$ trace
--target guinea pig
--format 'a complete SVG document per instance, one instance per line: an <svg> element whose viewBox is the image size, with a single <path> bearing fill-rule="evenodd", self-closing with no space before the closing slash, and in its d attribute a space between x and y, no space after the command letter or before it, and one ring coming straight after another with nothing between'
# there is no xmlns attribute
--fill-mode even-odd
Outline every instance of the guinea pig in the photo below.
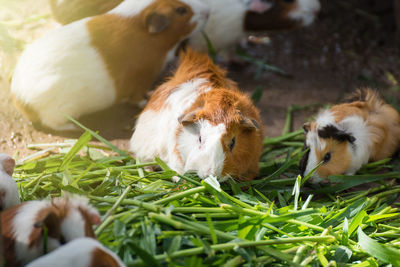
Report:
<svg viewBox="0 0 400 267"><path fill-rule="evenodd" d="M320 5L319 0L202 0L209 6L211 11L209 20L206 25L204 31L211 41L216 51L222 52L228 48L234 48L245 36L245 31L259 31L288 29L311 25L320 9ZM57 5L52 5L54 17L59 21L65 20L70 21L69 17L81 18L106 12L115 5L114 1L123 1L121 0L93 0L89 1L83 0L59 0ZM189 39L189 45L193 48L202 52L206 52L208 48L202 32L198 32ZM65 18L58 19L63 15Z"/></svg>
<svg viewBox="0 0 400 267"><path fill-rule="evenodd" d="M77 117L104 109L119 101L140 102L168 61L174 58L176 50L181 41L202 28L207 20L209 10L207 6L199 0L126 0L108 13L80 20L53 30L29 46L23 53L16 67L11 86L11 90L16 106L33 122L40 123L45 127L60 131L67 130L74 130L75 126L69 122L66 115Z"/></svg>
<svg viewBox="0 0 400 267"><path fill-rule="evenodd" d="M321 162L323 163L316 171L310 182L316 183L321 182L329 176L342 174L351 175L357 172L362 166L370 161L375 161L390 157L394 154L399 147L400 141L400 114L392 107L383 101L375 91L367 89L362 91L360 90L356 92L350 103L345 103L333 106L329 109L320 112L315 121L303 125L306 136L306 146L310 149L302 159L300 168L303 176L309 173Z"/></svg>
<svg viewBox="0 0 400 267"><path fill-rule="evenodd" d="M262 125L258 110L247 96L240 92L235 82L227 78L225 71L215 65L207 55L189 50L185 53L181 52L180 64L175 73L167 82L159 86L150 99L148 104L138 118L134 132L130 142L130 149L142 162L151 161L157 156L167 163L169 167L181 174L190 171L195 171L202 179L212 175L223 179L229 177L242 181L251 180L258 174L258 162L262 147L263 133Z"/></svg>
<svg viewBox="0 0 400 267"><path fill-rule="evenodd" d="M26 265L26 267L42 267L46 266L69 267L73 266L74 267L124 267L124 264L115 253L105 247L99 242L91 238L79 238L72 241L50 253L41 257Z"/></svg>
<svg viewBox="0 0 400 267"><path fill-rule="evenodd" d="M319 0L253 0L253 5L257 5L255 2L269 3L270 7L267 11L262 12L258 12L255 10L250 9L246 14L244 21L244 27L246 31L258 31L281 30L308 26L312 24L321 8Z"/></svg>
<svg viewBox="0 0 400 267"><path fill-rule="evenodd" d="M12 207L6 210L1 213L3 254L8 266L22 266L42 255L44 251L43 237L45 227L47 230L47 250L51 251L64 244L74 239L82 237L90 237L95 238L91 225L100 223L100 219L98 211L88 204L87 199L79 196L68 196L60 198L56 198L50 201L46 200L28 201Z"/></svg>
<svg viewBox="0 0 400 267"><path fill-rule="evenodd" d="M314 20L320 8L319 0L218 0L204 0L211 6L211 14L204 30L211 42L215 50L220 52L229 48L233 48L246 36L246 32L253 31L280 30L310 25ZM199 51L207 51L208 47L202 33L198 33L189 39L189 46Z"/></svg>
<svg viewBox="0 0 400 267"><path fill-rule="evenodd" d="M20 203L19 191L17 185L12 176L14 169L15 163L14 159L6 154L0 154L0 211L7 209Z"/></svg>

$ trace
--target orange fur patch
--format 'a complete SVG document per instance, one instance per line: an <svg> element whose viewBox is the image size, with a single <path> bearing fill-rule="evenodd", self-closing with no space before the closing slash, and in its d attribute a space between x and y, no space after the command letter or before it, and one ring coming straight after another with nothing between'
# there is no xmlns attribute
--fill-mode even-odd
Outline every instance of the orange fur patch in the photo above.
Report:
<svg viewBox="0 0 400 267"><path fill-rule="evenodd" d="M351 155L348 149L348 142L340 142L333 139L325 140L326 144L325 148L321 151L322 150L316 150L316 154L317 162L321 162L327 152L331 153L331 158L328 163L323 164L317 169L316 173L321 177L327 177L331 175L344 173L349 167L351 162Z"/></svg>
<svg viewBox="0 0 400 267"><path fill-rule="evenodd" d="M117 261L110 255L102 250L98 248L95 248L92 252L90 265L88 266L93 267L119 267L119 265Z"/></svg>
<svg viewBox="0 0 400 267"><path fill-rule="evenodd" d="M189 22L193 15L190 7L177 0L168 0L170 1L157 0L144 9L140 14L132 17L124 17L114 14L106 14L93 17L87 24L88 29L92 39L91 43L99 51L105 62L108 70L114 80L117 92L117 99L128 99L133 102L137 103L142 100L146 93L151 87L164 66L167 54L177 44L194 29L195 25L190 25ZM170 22L167 28L162 32L155 34L149 33L146 23L146 17L153 13L162 14L168 17ZM175 11L177 7L184 6L190 11L183 16L177 15Z"/></svg>

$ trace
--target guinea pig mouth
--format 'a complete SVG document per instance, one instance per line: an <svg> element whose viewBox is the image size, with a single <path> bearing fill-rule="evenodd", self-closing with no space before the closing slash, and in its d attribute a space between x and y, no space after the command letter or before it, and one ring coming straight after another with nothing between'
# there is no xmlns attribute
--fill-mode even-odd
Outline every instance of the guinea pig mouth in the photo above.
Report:
<svg viewBox="0 0 400 267"><path fill-rule="evenodd" d="M310 150L308 150L303 156L301 159L299 165L301 178L302 176L304 179L304 176L308 161ZM309 146L308 148L305 141L304 144L302 151L304 151L303 152L309 148Z"/></svg>

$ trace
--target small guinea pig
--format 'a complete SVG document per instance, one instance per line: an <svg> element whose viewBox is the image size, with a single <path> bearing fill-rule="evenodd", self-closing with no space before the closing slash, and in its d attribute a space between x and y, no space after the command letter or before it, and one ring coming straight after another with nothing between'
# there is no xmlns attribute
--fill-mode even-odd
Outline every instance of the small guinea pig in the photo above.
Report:
<svg viewBox="0 0 400 267"><path fill-rule="evenodd" d="M3 254L8 266L22 266L42 255L44 251L43 240L44 227L47 227L47 243L48 251L52 251L65 243L77 238L84 237L95 237L92 227L93 224L100 224L100 219L99 214L96 209L89 205L87 199L79 196L69 196L61 198L56 198L50 201L46 200L34 201L25 202L19 205L9 208L1 213L3 250Z"/></svg>
<svg viewBox="0 0 400 267"><path fill-rule="evenodd" d="M26 267L44 267L46 266L63 267L124 267L124 264L115 253L105 247L99 242L91 238L78 238L48 254L41 257L28 264Z"/></svg>
<svg viewBox="0 0 400 267"><path fill-rule="evenodd" d="M20 203L19 191L17 185L12 176L14 169L15 163L14 159L6 154L0 154L0 211L7 209Z"/></svg>
<svg viewBox="0 0 400 267"><path fill-rule="evenodd" d="M303 176L309 174L320 162L324 162L316 171L310 182L319 183L331 175L345 174L350 175L355 173L360 169L362 165L370 161L375 161L390 157L398 150L400 142L400 115L396 110L381 99L376 92L369 90L360 91L359 89L349 103L340 104L321 112L313 122L304 124L304 128L306 135L306 141L305 146L311 148L301 161L300 168Z"/></svg>
<svg viewBox="0 0 400 267"><path fill-rule="evenodd" d="M278 30L291 29L299 27L305 27L312 24L321 8L319 0L253 0L253 5L256 5L256 2L259 2L270 5L270 9L263 12L257 12L254 8L247 12L244 23L246 31L259 31Z"/></svg>
<svg viewBox="0 0 400 267"><path fill-rule="evenodd" d="M106 14L83 19L56 29L36 41L25 50L16 67L12 81L11 90L16 106L32 121L54 130L74 130L75 126L67 120L66 114L76 118L82 115L92 113L109 107L115 103L124 100L135 103L140 102L168 61L174 58L175 51L182 40L203 28L208 16L209 8L200 0L126 0Z"/></svg>
<svg viewBox="0 0 400 267"><path fill-rule="evenodd" d="M212 43L216 51L223 51L228 48L233 48L246 36L245 32L252 31L281 30L310 25L314 20L320 8L319 0L218 0L203 0L211 6L211 14L204 30ZM201 33L198 33L189 39L189 45L199 51L207 51L207 44Z"/></svg>
<svg viewBox="0 0 400 267"><path fill-rule="evenodd" d="M262 147L263 133L262 125L258 110L247 96L240 92L236 84L226 77L225 71L216 66L207 55L189 50L185 53L181 53L180 64L175 73L168 81L158 87L145 108L137 120L135 130L130 141L130 150L143 162L152 160L156 157L161 158L174 170L181 174L190 171L195 171L202 179L212 175L224 178L231 177L241 181L252 180L258 173L258 162Z"/></svg>
<svg viewBox="0 0 400 267"><path fill-rule="evenodd" d="M320 5L319 0L203 0L211 9L210 17L205 27L204 31L210 39L216 51L222 52L228 48L232 48L242 40L245 36L245 31L259 31L288 29L311 25L320 9ZM52 5L53 13L56 19L60 22L67 20L71 17L81 18L106 12L112 7L115 1L123 1L121 0L93 0L89 1L83 0L59 0L57 5ZM207 52L208 47L202 33L198 32L191 37L189 41L189 45L196 50L203 52ZM60 19L60 15L65 17ZM62 4L66 2L70 4ZM53 2L56 0L49 0Z"/></svg>

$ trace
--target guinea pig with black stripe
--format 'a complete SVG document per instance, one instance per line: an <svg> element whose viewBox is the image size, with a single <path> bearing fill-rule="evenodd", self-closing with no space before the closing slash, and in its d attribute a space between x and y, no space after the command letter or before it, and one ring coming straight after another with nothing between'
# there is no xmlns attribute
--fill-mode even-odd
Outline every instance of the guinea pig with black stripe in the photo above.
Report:
<svg viewBox="0 0 400 267"><path fill-rule="evenodd" d="M310 149L304 156L300 164L302 176L304 176L311 172L317 165L321 163L310 180L312 183L327 182L328 176L343 174L350 175L354 174L365 164L371 161L381 160L390 157L399 149L400 139L400 115L394 108L382 100L378 93L369 89L364 90L358 90L351 99L352 102L336 105L319 113L314 121L310 123L305 123L303 127L306 135L305 147Z"/></svg>

